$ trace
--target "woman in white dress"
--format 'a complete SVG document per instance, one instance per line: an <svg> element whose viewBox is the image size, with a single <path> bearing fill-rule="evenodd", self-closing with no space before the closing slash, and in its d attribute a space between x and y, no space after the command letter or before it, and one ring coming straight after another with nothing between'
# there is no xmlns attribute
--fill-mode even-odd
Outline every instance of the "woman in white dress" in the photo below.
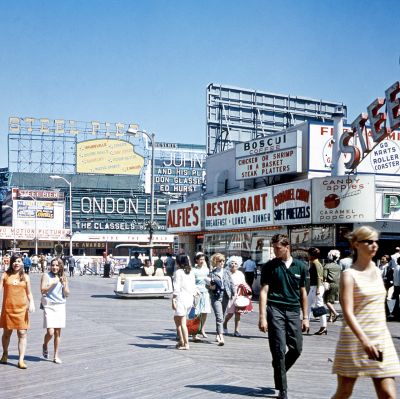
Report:
<svg viewBox="0 0 400 399"><path fill-rule="evenodd" d="M203 338L208 338L208 337L205 331L205 325L207 317L207 314L211 313L211 309L210 296L209 292L206 286L206 281L208 281L210 272L206 262L205 255L200 252L195 255L195 266L193 270L195 277L195 283L200 295L199 300L199 312L201 315L201 334ZM198 336L194 336L194 340L198 340Z"/></svg>
<svg viewBox="0 0 400 399"><path fill-rule="evenodd" d="M234 336L239 337L242 335L239 332L239 327L241 314L237 310L235 305L235 301L237 297L237 290L240 284L246 284L245 275L238 269L242 263L242 258L238 256L232 256L228 258L226 263L229 268L230 276L234 289L235 294L229 300L223 325L224 330L224 334L228 334L228 329L227 324L231 318L235 315L235 327Z"/></svg>
<svg viewBox="0 0 400 399"><path fill-rule="evenodd" d="M62 363L58 355L61 333L61 329L65 328L66 320L66 313L65 309L66 303L66 298L69 294L69 287L67 278L64 273L64 264L62 260L58 258L53 258L50 264L50 271L42 275L41 282L41 295L42 293L41 303L44 313L44 321L43 326L46 330L42 349L43 357L47 359L48 357L48 344L54 335L54 352L53 363L60 364Z"/></svg>
<svg viewBox="0 0 400 399"><path fill-rule="evenodd" d="M187 255L181 254L176 257L177 269L174 276L174 288L172 300L172 307L174 311L174 320L176 327L179 341L175 348L182 350L189 350L188 330L186 324L186 316L194 301L194 297L197 293L195 282L195 277L191 267L189 259Z"/></svg>

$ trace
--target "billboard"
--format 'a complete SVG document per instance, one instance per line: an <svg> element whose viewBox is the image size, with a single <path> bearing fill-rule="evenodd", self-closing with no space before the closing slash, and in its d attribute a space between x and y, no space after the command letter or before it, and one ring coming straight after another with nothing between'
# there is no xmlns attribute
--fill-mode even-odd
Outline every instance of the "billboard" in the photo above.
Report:
<svg viewBox="0 0 400 399"><path fill-rule="evenodd" d="M346 175L346 176L315 178L312 181L312 195L314 199L312 210L312 222L315 224L325 224L367 222L373 222L376 220L375 201L375 175Z"/></svg>
<svg viewBox="0 0 400 399"><path fill-rule="evenodd" d="M298 173L302 172L302 135L301 131L294 131L290 132L285 132L250 141L246 143L238 143L235 148L236 152L236 179L240 180L259 177Z"/></svg>
<svg viewBox="0 0 400 399"><path fill-rule="evenodd" d="M256 190L249 192L245 192L233 195L229 195L207 200L205 202L205 230L218 230L233 229L261 227L273 224L273 208L272 187L267 187L260 190Z"/></svg>
<svg viewBox="0 0 400 399"><path fill-rule="evenodd" d="M384 140L374 147L357 167L357 173L394 175L398 175L400 171L400 130L395 130ZM312 171L331 172L333 138L333 125L309 123L309 142L311 143L309 153L309 169ZM367 128L366 131L367 135L366 140L368 147L372 148L373 145L371 129ZM348 153L344 155L344 162L349 162L350 156ZM345 132L351 131L350 126L345 126L343 130Z"/></svg>
<svg viewBox="0 0 400 399"><path fill-rule="evenodd" d="M144 158L136 153L132 144L126 141L114 139L94 139L77 143L77 154L76 169L77 173L113 174L120 174L139 175L144 164Z"/></svg>
<svg viewBox="0 0 400 399"><path fill-rule="evenodd" d="M311 224L311 180L305 180L287 184L277 185L273 186L274 216L274 225Z"/></svg>
<svg viewBox="0 0 400 399"><path fill-rule="evenodd" d="M64 202L33 200L14 200L12 205L13 211L13 224L17 228L34 228L35 224L37 229L64 229L64 214L65 204Z"/></svg>

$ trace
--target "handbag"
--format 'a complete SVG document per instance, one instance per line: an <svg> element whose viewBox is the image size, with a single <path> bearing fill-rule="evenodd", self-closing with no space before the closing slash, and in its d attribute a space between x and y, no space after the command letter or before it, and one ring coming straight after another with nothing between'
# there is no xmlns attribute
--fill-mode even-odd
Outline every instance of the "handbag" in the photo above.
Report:
<svg viewBox="0 0 400 399"><path fill-rule="evenodd" d="M250 299L246 296L241 295L237 296L234 302L235 306L238 308L242 308L247 307L250 303Z"/></svg>
<svg viewBox="0 0 400 399"><path fill-rule="evenodd" d="M186 325L188 330L188 334L190 335L194 335L200 332L202 327L202 321L201 316L196 314L196 307L194 304L189 311L186 318Z"/></svg>
<svg viewBox="0 0 400 399"><path fill-rule="evenodd" d="M314 317L319 317L327 314L327 310L325 306L321 306L317 307L312 307L311 310Z"/></svg>

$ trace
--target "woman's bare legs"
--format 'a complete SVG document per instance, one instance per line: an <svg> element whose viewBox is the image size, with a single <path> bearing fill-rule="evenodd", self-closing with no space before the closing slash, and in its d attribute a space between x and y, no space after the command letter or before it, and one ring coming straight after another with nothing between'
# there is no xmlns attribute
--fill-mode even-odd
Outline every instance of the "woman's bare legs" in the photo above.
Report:
<svg viewBox="0 0 400 399"><path fill-rule="evenodd" d="M378 399L396 399L396 388L395 379L391 377L387 377L389 378L373 378L373 381L377 395Z"/></svg>
<svg viewBox="0 0 400 399"><path fill-rule="evenodd" d="M356 381L358 379L354 378L346 377L338 375L337 378L337 388L336 392L332 398L330 399L345 399L350 398Z"/></svg>

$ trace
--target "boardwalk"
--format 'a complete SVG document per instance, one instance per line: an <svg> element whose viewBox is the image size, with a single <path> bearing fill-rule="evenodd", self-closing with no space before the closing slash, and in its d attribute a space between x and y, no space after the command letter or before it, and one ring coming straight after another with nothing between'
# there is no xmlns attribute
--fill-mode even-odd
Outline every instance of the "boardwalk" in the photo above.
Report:
<svg viewBox="0 0 400 399"><path fill-rule="evenodd" d="M227 337L225 347L218 347L213 341L214 319L211 315L207 323L209 335L208 342L191 344L190 351L175 351L175 336L170 301L166 299L152 299L132 300L116 299L113 294L114 280L92 276L74 277L71 282L71 294L67 306L67 327L63 332L60 356L64 363L57 365L40 357L43 332L41 310L31 316L31 329L28 336L27 370L18 370L17 365L16 336L11 339L9 365L0 365L0 398L97 398L219 398L274 397L271 361L266 336L257 331L257 312L244 316L241 328L244 338ZM289 398L329 398L335 390L335 377L330 373L333 355L340 325L329 326L328 336L304 336L304 353L289 374ZM374 398L372 383L367 379L360 379L356 386L353 398ZM400 348L400 323L389 323L398 352ZM39 275L31 275L37 307L39 303ZM318 323L312 323L312 330L318 330Z"/></svg>

